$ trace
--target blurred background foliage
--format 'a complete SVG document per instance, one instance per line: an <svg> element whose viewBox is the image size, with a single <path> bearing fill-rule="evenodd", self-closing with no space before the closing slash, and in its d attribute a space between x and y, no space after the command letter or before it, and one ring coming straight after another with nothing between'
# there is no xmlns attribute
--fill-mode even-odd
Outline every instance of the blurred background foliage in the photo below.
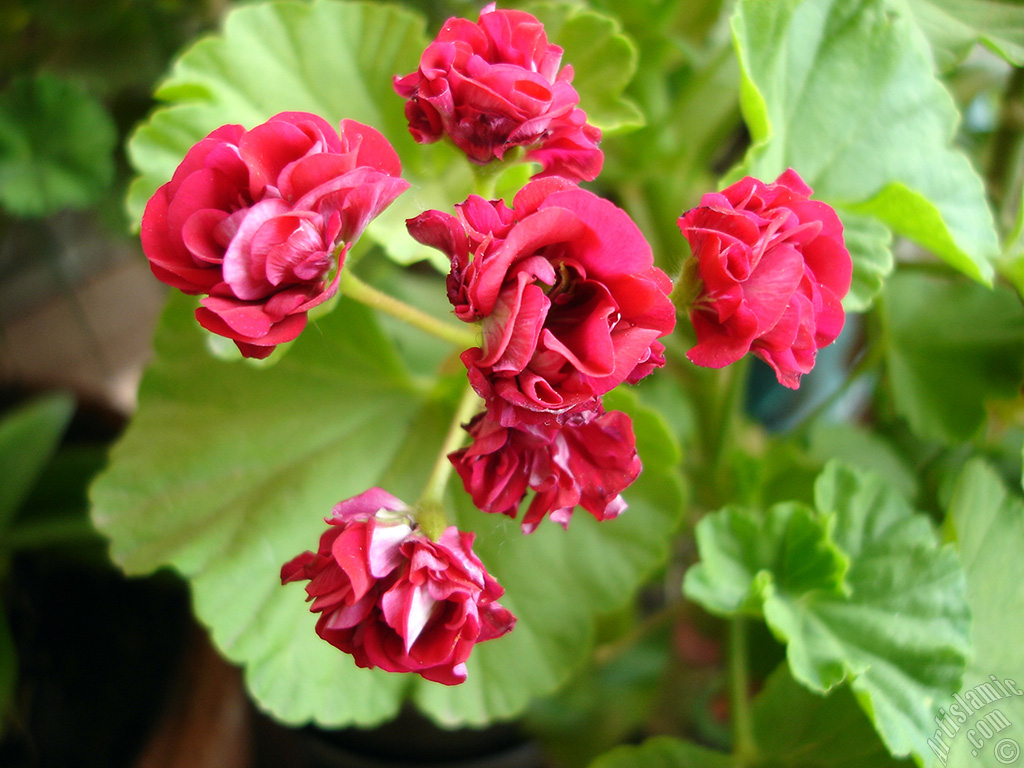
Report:
<svg viewBox="0 0 1024 768"><path fill-rule="evenodd" d="M135 741L99 728L103 716L82 717L98 701L128 709L143 701L142 682L157 690L161 680L116 678L116 658L98 666L87 642L71 660L44 644L56 630L31 603L57 588L86 607L94 595L83 594L83 564L96 573L95 588L115 595L115 600L148 602L151 611L138 620L162 629L164 644L150 645L142 630L94 635L95 647L110 649L112 638L122 637L121 657L157 665L181 628L156 620L185 606L179 586L158 578L156 593L138 593L106 564L104 547L87 526L85 488L104 460L100 442L113 438L125 413L99 419L82 414L86 399L79 391L13 410L26 394L53 383L14 376L5 359L5 326L54 296L67 296L76 307L75 286L124 258L144 264L124 202L133 173L124 154L127 137L156 105L152 95L174 56L204 31L212 30L235 3L213 0L7 0L0 7L0 401L7 417L0 425L0 474L23 481L0 488L0 595L9 611L0 611L0 710L17 710L14 747L0 745L0 764L73 764L72 742L97 744L83 765L120 765L133 759L143 721L128 724ZM742 159L751 142L739 107L740 71L731 42L728 0L591 0L589 7L616 17L636 45L637 71L624 93L645 122L605 133L606 169L592 187L625 207L641 226L669 273L675 273L685 253L675 219ZM729 717L717 620L692 607L671 626L658 628L634 644L626 643L639 619L634 606L599 626L597 655L562 692L533 706L525 722L559 765L581 766L612 745L648 732L686 732L719 747L726 743ZM1021 30L990 15L992 31L932 39L938 70L963 115L956 141L984 177L1003 245L999 271L1020 289L1024 282L1020 187L1024 172L1024 71L1015 65L1024 49ZM945 506L950 478L972 453L959 435L929 429L927 410L914 434L889 417L883 440L859 447L864 434L808 430L809 457L775 454L779 470L767 462L755 470L762 502L792 497L799 480L793 468L807 457L809 478L821 458L846 451L875 457L925 509ZM1019 403L1005 402L979 448L1009 479L1018 474L1021 437ZM894 337L918 338L913 323L930 328L942 322L942 295L921 315L901 315L893 292L921 276L895 278L881 301ZM462 0L405 0L425 15L430 30L452 15L475 17L481 3ZM750 406L772 427L785 427L800 407L773 390ZM43 725L58 730L70 719L79 721L62 745L25 757L30 731ZM765 634L754 669L762 679L779 662L779 649ZM14 694L19 662L40 675L29 701ZM39 541L60 528L77 544L72 548L39 547ZM77 710L68 698L90 666L95 673ZM665 413L678 432L689 431L692 413ZM944 2L907 0L927 20ZM897 256L916 262L922 254L898 241ZM108 605L109 613L93 612L91 621L114 620L124 612ZM14 654L16 645L43 643L29 658ZM123 739L121 751L105 753L99 741ZM884 414L898 408L882 394L874 406ZM989 303L976 312L978 328L991 319ZM37 438L32 452L16 434L27 430ZM1017 298L1003 292L1007 313L1017 312ZM789 694L786 680L775 680L772 690ZM658 404L658 383L645 393ZM943 408L941 392L927 406ZM924 346L919 354L934 358L934 348ZM1001 4L978 1L989 12ZM959 288L972 297L983 288Z"/></svg>

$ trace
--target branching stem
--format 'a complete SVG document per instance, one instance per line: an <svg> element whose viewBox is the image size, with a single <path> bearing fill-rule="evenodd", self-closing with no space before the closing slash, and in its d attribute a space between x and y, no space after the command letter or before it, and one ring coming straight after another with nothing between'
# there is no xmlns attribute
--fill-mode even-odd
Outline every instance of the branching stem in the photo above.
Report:
<svg viewBox="0 0 1024 768"><path fill-rule="evenodd" d="M339 283L339 290L345 296L404 321L431 335L464 349L477 346L479 340L476 332L441 320L421 310L382 292L359 279L348 269L343 269Z"/></svg>
<svg viewBox="0 0 1024 768"><path fill-rule="evenodd" d="M448 432L440 449L430 475L415 506L416 519L423 531L433 540L437 540L448 525L444 502L444 492L453 468L447 455L459 448L465 439L465 433L461 425L467 423L481 407L481 400L471 386L467 386L453 416Z"/></svg>

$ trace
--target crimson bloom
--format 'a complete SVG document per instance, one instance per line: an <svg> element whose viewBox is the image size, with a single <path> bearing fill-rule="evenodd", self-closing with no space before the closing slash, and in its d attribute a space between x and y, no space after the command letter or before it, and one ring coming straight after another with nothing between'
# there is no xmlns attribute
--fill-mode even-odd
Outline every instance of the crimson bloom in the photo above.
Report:
<svg viewBox="0 0 1024 768"><path fill-rule="evenodd" d="M527 158L541 163L542 175L556 175L575 180L593 180L601 170L604 155L598 148L601 132L586 122L586 113L577 107L580 98L571 83L574 73L570 66L560 67L563 49L548 43L543 26L532 14L511 10L496 10L493 3L484 8L477 23L461 18L449 18L422 55L417 71L394 79L395 92L407 100L405 111L410 131L418 143L432 143L447 135L475 164L486 164L516 147L527 147Z"/></svg>
<svg viewBox="0 0 1024 768"><path fill-rule="evenodd" d="M277 345L295 339L307 324L307 312L336 293L338 276L347 250L374 217L407 188L397 154L383 136L373 128L350 120L342 120L340 136L324 119L306 112L285 112L248 131L238 125L221 126L199 142L187 154L171 178L149 200L142 219L141 242L155 277L189 294L205 294L195 316L208 330L233 340L245 357L267 357Z"/></svg>
<svg viewBox="0 0 1024 768"><path fill-rule="evenodd" d="M518 427L505 428L486 413L479 414L466 428L473 438L472 444L451 454L450 459L477 507L483 511L516 517L528 490L536 491L521 522L523 533L532 533L545 515L567 528L574 506L581 506L600 520L615 518L627 507L620 493L635 480L642 468L636 449L631 420L625 413L614 411L606 413L586 412L561 425L524 424Z"/></svg>
<svg viewBox="0 0 1024 768"><path fill-rule="evenodd" d="M851 285L852 261L844 243L842 223L829 205L809 199L812 191L791 168L770 185L747 176L721 192L703 195L700 205L681 216L678 225L691 246L700 278L699 291L690 313L698 342L687 354L696 365L717 368L733 363L749 351L772 366L781 385L796 389L801 375L812 370L817 350L835 340L845 323L842 302Z"/></svg>
<svg viewBox="0 0 1024 768"><path fill-rule="evenodd" d="M472 385L502 426L563 421L573 413L596 410L598 397L625 381L634 382L664 362L658 338L674 329L675 311L668 297L672 281L654 265L649 244L626 213L609 202L560 178L547 178L531 182L515 196L512 207L475 196L456 206L457 216L429 210L406 223L417 241L442 250L452 259L447 292L460 320L481 322L483 344L462 354Z"/></svg>
<svg viewBox="0 0 1024 768"><path fill-rule="evenodd" d="M430 680L453 686L466 680L466 661L475 644L501 636L513 629L515 617L495 601L505 593L472 551L474 534L448 527L436 543L419 531L403 502L379 488L374 488L338 504L326 521L330 527L322 534L317 552L306 551L281 567L281 583L304 580L312 611L320 613L316 626L317 635L353 657L357 666L397 672L414 672Z"/></svg>

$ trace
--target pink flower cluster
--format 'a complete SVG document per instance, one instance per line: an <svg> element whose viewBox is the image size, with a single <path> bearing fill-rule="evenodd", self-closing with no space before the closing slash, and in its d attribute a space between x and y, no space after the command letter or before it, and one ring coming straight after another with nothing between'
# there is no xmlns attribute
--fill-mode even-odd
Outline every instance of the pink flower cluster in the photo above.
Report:
<svg viewBox="0 0 1024 768"><path fill-rule="evenodd" d="M405 110L411 133L420 144L434 142L446 136L475 163L482 165L502 158L513 148L526 147L526 158L542 164L541 176L554 175L575 180L592 180L600 173L604 154L597 148L602 132L587 122L586 113L577 107L579 96L572 84L573 72L571 66L560 66L564 49L548 43L544 27L533 15L517 10L496 10L493 3L484 8L477 22L451 17L423 53L417 71L394 79L394 89L407 101Z"/></svg>
<svg viewBox="0 0 1024 768"><path fill-rule="evenodd" d="M603 396L622 383L636 383L665 363L660 339L676 327L671 281L656 265L643 233L623 210L576 184L596 177L603 163L598 130L587 123L560 48L549 43L541 23L525 12L495 10L492 3L477 21L449 19L412 74L394 79L415 139L429 143L447 135L477 165L499 160L520 147L544 169L507 203L471 194L452 214L431 209L406 222L412 238L448 256L447 294L457 319L480 326L481 343L461 353L470 383L485 406L465 427L472 441L448 457L478 509L515 518L529 497L521 528L530 534L546 516L566 528L577 505L603 521L625 510L622 493L642 471L631 420L622 412L604 411ZM407 188L396 152L372 127L344 119L337 133L322 117L287 111L250 130L227 124L194 145L174 174L150 199L142 219L142 244L155 276L176 289L203 296L195 315L204 328L233 340L246 357L262 358L303 331L309 310L335 295L347 251L371 221ZM449 685L463 682L472 646L510 632L516 618L497 602L504 592L471 549L475 537L450 526L433 541L418 527L413 510L380 488L373 488L336 506L316 550L302 553L281 568L282 583L305 580L318 635L365 666L412 673ZM694 255L691 316L698 342L687 354L695 364L720 368L751 352L772 365L780 382L795 389L820 348L835 339L843 325L842 299L851 284L851 264L837 215L790 169L769 185L748 177L704 199L677 221Z"/></svg>
<svg viewBox="0 0 1024 768"><path fill-rule="evenodd" d="M664 363L659 337L672 331L675 323L668 277L654 266L650 248L638 228L620 208L575 185L595 178L601 170L600 131L586 122L569 66L561 67L563 49L548 42L542 23L526 12L496 9L493 3L484 8L477 22L451 17L422 55L417 71L394 79L395 91L405 99L410 132L422 144L446 136L477 165L502 160L515 148L526 148L525 158L541 163L542 171L514 197L512 206L473 195L456 207L456 216L431 209L406 223L415 240L444 252L451 261L447 293L459 320L480 324L483 343L462 353L472 386L485 402L486 410L466 426L473 443L449 456L478 508L515 517L530 491L533 495L521 526L530 533L547 514L565 527L575 506L582 506L600 520L616 517L626 506L620 494L641 472L631 422L624 413L605 413L600 397L623 382L634 383Z"/></svg>
<svg viewBox="0 0 1024 768"><path fill-rule="evenodd" d="M281 582L308 580L306 588L312 611L320 613L316 626L319 637L352 656L358 666L397 672L414 672L430 680L453 686L466 680L466 661L475 644L502 636L513 629L515 617L496 602L505 593L472 551L474 535L449 526L435 542L419 531L405 504L378 487L336 504L316 552L306 551L281 567Z"/></svg>
<svg viewBox="0 0 1024 768"><path fill-rule="evenodd" d="M443 251L451 260L447 292L458 319L481 324L482 344L462 354L472 386L485 401L486 411L467 428L475 442L450 457L466 488L481 509L515 516L529 489L536 492L522 525L531 532L546 513L565 526L574 505L581 505L601 520L616 516L625 506L619 494L641 471L630 421L623 413L604 413L600 397L623 382L634 383L664 363L659 338L674 329L675 311L668 297L672 283L656 266L644 236L623 210L564 179L546 178L531 182L514 197L512 207L475 196L456 206L457 216L430 210L406 223L414 239Z"/></svg>
<svg viewBox="0 0 1024 768"><path fill-rule="evenodd" d="M409 186L401 176L400 160L388 141L375 129L351 120L342 120L340 136L323 118L305 112L285 112L248 131L238 125L226 125L213 131L190 150L169 181L147 203L141 226L142 246L156 278L189 294L205 294L195 315L201 326L233 340L245 357L265 358L280 344L295 339L306 325L308 311L334 295L345 254L370 221Z"/></svg>

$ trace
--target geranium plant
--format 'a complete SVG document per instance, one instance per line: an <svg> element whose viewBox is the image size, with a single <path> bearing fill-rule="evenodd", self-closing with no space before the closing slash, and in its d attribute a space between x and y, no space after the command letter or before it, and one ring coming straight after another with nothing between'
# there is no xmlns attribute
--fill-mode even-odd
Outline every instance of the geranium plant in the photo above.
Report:
<svg viewBox="0 0 1024 768"><path fill-rule="evenodd" d="M975 7L943 0L771 0L493 4L429 18L404 5L319 0L246 4L181 56L155 95L162 103L130 141L138 174L128 199L154 276L173 288L131 425L92 490L93 518L126 573L173 567L190 582L195 613L263 709L286 724L378 725L409 702L443 727L518 719L560 765L845 766L1008 764L1024 734L1023 613L1024 502L1019 497L1024 330L1019 127L1024 10L986 0Z"/></svg>

